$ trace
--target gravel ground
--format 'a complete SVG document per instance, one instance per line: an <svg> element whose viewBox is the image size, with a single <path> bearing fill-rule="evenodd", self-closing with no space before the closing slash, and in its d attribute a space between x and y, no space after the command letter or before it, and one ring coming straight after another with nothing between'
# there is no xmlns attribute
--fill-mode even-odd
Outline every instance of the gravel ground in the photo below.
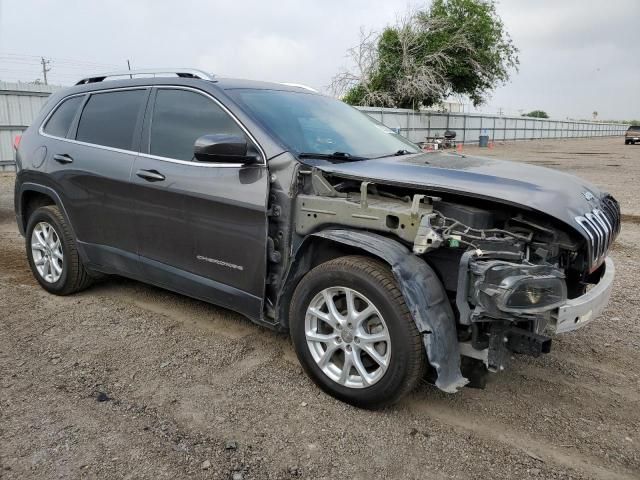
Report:
<svg viewBox="0 0 640 480"><path fill-rule="evenodd" d="M486 390L467 389L449 396L426 384L393 408L376 412L355 409L321 393L301 371L287 338L256 326L235 313L119 277L109 279L76 296L55 297L38 287L27 266L23 240L17 232L12 210L13 174L0 175L0 478L237 478L253 479L274 478L569 478L640 479L640 281L637 274L640 260L640 205L636 201L640 147L625 147L620 139L593 140L533 142L501 145L481 153L572 171L608 189L621 200L626 221L612 254L619 270L611 303L601 319L577 332L555 338L553 352L538 359L518 357L507 372L492 376Z"/></svg>

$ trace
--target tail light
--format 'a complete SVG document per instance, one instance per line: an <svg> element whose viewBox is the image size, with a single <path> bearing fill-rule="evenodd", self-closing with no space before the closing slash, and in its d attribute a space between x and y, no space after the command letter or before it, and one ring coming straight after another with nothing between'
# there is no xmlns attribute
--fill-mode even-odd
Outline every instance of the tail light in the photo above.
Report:
<svg viewBox="0 0 640 480"><path fill-rule="evenodd" d="M14 139L13 146L14 150L18 150L21 140L22 136L20 135L16 135Z"/></svg>

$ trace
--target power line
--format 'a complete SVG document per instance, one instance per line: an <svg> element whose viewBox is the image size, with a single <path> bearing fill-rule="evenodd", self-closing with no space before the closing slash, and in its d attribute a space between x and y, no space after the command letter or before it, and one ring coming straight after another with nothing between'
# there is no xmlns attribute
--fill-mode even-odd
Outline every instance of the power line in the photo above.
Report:
<svg viewBox="0 0 640 480"><path fill-rule="evenodd" d="M65 64L69 65L102 67L116 68L120 65L115 64L95 62L83 60L60 57L47 57L56 64ZM41 56L33 55L19 54L8 52L0 52L0 57L10 58L19 60L40 62Z"/></svg>
<svg viewBox="0 0 640 480"><path fill-rule="evenodd" d="M31 81L39 77L44 84L55 83L65 84L82 76L86 76L88 72L111 70L118 68L119 65L66 58L48 57L13 53L0 51L0 75L9 81Z"/></svg>

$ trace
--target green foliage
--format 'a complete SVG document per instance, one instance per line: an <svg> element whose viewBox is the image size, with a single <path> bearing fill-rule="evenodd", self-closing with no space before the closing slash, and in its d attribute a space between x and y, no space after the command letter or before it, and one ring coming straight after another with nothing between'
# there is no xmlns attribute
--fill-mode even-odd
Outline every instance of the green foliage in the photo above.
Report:
<svg viewBox="0 0 640 480"><path fill-rule="evenodd" d="M430 48L446 47L448 40L462 30L471 44L467 51L449 51L452 61L447 70L447 78L451 82L453 94L460 94L468 96L476 106L484 102L484 95L509 79L509 70L518 66L517 50L505 29L503 24L496 12L494 1L472 0L434 0L430 12L421 14L436 18L449 20L449 27L441 32L429 43Z"/></svg>
<svg viewBox="0 0 640 480"><path fill-rule="evenodd" d="M358 84L347 91L347 92L342 98L343 101L351 105L365 105L366 89L362 85Z"/></svg>
<svg viewBox="0 0 640 480"><path fill-rule="evenodd" d="M549 116L545 111L539 110L535 110L528 113L523 114L521 115L525 117L542 118L549 118Z"/></svg>
<svg viewBox="0 0 640 480"><path fill-rule="evenodd" d="M486 94L509 79L509 71L518 65L517 51L495 9L494 0L434 0L429 8L414 13L408 20L386 28L378 38L375 47L375 65L370 73L348 89L343 99L349 104L360 104L368 100L368 105L416 108L437 104L451 95L465 95L476 105L484 103Z"/></svg>

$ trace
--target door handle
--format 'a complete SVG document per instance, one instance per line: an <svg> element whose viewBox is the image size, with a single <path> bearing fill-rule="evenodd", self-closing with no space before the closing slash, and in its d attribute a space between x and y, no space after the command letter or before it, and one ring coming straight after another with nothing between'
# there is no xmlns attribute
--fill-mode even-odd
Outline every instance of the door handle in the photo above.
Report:
<svg viewBox="0 0 640 480"><path fill-rule="evenodd" d="M138 170L136 174L139 177L148 181L154 182L157 181L161 181L165 180L165 176L155 170Z"/></svg>
<svg viewBox="0 0 640 480"><path fill-rule="evenodd" d="M61 164L68 164L73 162L73 158L70 155L66 154L54 154L53 159L57 162Z"/></svg>

